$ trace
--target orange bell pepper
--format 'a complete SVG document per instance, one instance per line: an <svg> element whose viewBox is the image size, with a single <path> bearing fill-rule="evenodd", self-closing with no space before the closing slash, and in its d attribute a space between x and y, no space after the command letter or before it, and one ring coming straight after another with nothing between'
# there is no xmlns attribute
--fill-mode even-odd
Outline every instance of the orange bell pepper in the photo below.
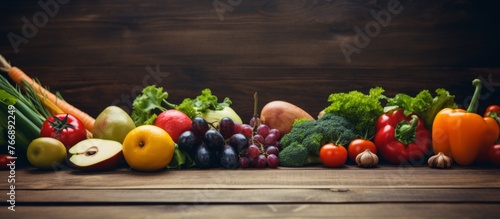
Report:
<svg viewBox="0 0 500 219"><path fill-rule="evenodd" d="M480 115L476 113L482 86L480 79L476 79L472 82L475 87L475 91L470 104L467 110L446 108L441 110L436 116L433 123L432 132L432 142L435 155L441 152L450 157L460 165L469 165L476 161L481 153L495 143L496 137L493 141L493 136L498 136L500 130L494 119L488 117L484 118Z"/></svg>

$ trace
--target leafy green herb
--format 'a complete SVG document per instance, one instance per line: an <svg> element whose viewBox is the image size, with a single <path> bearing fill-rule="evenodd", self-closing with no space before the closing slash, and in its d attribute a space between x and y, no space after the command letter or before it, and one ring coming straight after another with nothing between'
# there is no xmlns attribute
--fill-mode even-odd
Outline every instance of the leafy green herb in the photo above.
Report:
<svg viewBox="0 0 500 219"><path fill-rule="evenodd" d="M332 104L324 109L324 113L331 113L345 118L355 124L354 131L358 133L365 133L365 137L369 138L375 134L375 123L378 118L383 112L383 108L380 101L381 100L384 89L380 87L371 88L368 94L364 94L358 91L351 91L348 93L334 93L329 96L328 101Z"/></svg>
<svg viewBox="0 0 500 219"><path fill-rule="evenodd" d="M420 116L425 122L426 127L430 129L432 126L433 121L438 112L444 108L457 108L457 105L454 101L455 96L450 94L448 91L442 88L440 88L435 91L436 95L437 96L433 97L429 90L422 90L414 97L401 93L397 94L392 98L385 98L387 101L386 107L384 109L384 113L394 109L403 109L405 115L409 115L414 113Z"/></svg>
<svg viewBox="0 0 500 219"><path fill-rule="evenodd" d="M230 108L231 100L227 97L219 104L217 96L213 95L209 88L202 90L200 95L193 99L186 98L179 104L173 104L167 101L169 94L164 91L162 87L156 87L155 85L151 85L144 88L141 94L137 96L132 105L133 109L131 116L137 126L145 124L152 124L156 118L158 113L167 109L168 108L172 108L181 111L191 118L202 116L208 121L210 117L216 117L216 121L225 116L231 117L236 122L241 122L241 120Z"/></svg>
<svg viewBox="0 0 500 219"><path fill-rule="evenodd" d="M156 112L160 112L166 110L165 106L170 106L172 105L165 100L168 98L168 93L163 91L163 87L156 87L156 85L151 85L146 87L142 91L142 93L135 98L132 105L133 109L131 115L131 117L136 125L137 126L147 124L153 124L153 123L157 116Z"/></svg>
<svg viewBox="0 0 500 219"><path fill-rule="evenodd" d="M178 110L182 111L187 114L191 119L209 110L222 110L226 107L230 106L232 103L230 99L226 97L223 101L219 104L217 96L213 95L210 89L206 88L206 89L202 90L200 95L193 99L188 98L184 99L182 103L175 107Z"/></svg>

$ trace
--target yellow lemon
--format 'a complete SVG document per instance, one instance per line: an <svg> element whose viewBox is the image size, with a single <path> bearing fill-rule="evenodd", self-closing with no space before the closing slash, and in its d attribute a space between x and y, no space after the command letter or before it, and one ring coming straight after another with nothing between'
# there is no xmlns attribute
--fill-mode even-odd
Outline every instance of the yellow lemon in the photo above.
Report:
<svg viewBox="0 0 500 219"><path fill-rule="evenodd" d="M153 125L143 125L135 128L127 134L123 142L123 155L128 165L135 170L144 171L156 171L166 167L169 164L173 157L175 144L169 134L161 128Z"/></svg>

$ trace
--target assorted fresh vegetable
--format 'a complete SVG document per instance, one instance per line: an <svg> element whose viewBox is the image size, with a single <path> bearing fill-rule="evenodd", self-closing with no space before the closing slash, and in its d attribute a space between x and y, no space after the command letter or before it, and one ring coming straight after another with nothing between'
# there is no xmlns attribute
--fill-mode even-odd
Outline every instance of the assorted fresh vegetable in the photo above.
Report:
<svg viewBox="0 0 500 219"><path fill-rule="evenodd" d="M183 100L180 104L174 104L167 101L169 94L160 87L156 87L156 85L151 85L144 88L141 94L136 97L133 103L133 110L131 116L137 126L148 124L153 124L158 114L170 108L176 109L184 113L192 119L199 116L211 123L217 122L224 117L230 117L234 122L242 124L242 120L230 106L232 102L227 96L222 102L218 102L217 96L213 95L210 89L206 89L202 90L200 95L193 99L187 98Z"/></svg>
<svg viewBox="0 0 500 219"><path fill-rule="evenodd" d="M153 165L155 170L164 168L171 169L222 167L228 169L256 167L254 168L299 167L311 164L321 164L326 167L341 167L349 162L361 167L372 167L378 165L379 159L390 164L400 165L404 164L419 165L426 163L433 168L450 168L454 162L460 165L470 165L474 163L500 165L500 105L490 105L483 114L476 114L482 85L479 79L473 81L475 89L470 105L466 110L457 108L453 95L443 88L435 89L435 96L428 90L423 90L413 96L401 92L389 98L382 87L371 88L366 94L356 90L329 94L328 103L316 119L295 104L280 100L271 101L264 105L259 116L257 106L257 92L254 96L254 115L248 124L244 124L239 116L231 107L232 101L226 96L222 101L207 88L194 98L186 98L178 104L168 102L169 93L155 85L146 86L134 100L130 114L116 107L113 111L103 111L101 118L97 120L63 100L59 93L52 93L36 79L31 78L20 69L12 66L0 55L0 70L8 73L0 76L0 143L2 147L0 164L7 160L7 146L15 146L34 167L47 169L71 156L74 168L87 171L106 170L115 168L131 159L147 166ZM154 164L137 154L142 153L161 157L163 152L171 154L171 159ZM168 151L161 149L165 145L157 139L164 139L169 145ZM92 136L93 130L104 135ZM129 149L126 154L123 150L126 144ZM135 166L136 170L149 169ZM15 118L15 124L8 118ZM128 136L134 131L134 136ZM157 140L151 141L154 136Z"/></svg>
<svg viewBox="0 0 500 219"><path fill-rule="evenodd" d="M38 101L42 102L46 108L48 110L52 113L67 113L72 115L76 117L83 122L87 130L91 132L94 124L94 118L65 101L60 97L46 89L37 82L27 75L20 69L14 66L12 66L0 55L0 70L7 72L10 78L16 83L20 86L35 93L38 98Z"/></svg>
<svg viewBox="0 0 500 219"><path fill-rule="evenodd" d="M281 165L286 166L303 166L309 163L308 157L318 157L322 145L329 143L336 143L336 145L348 145L353 140L360 137L362 134L355 132L355 125L351 122L343 117L336 115L333 113L327 113L317 120L300 120L293 125L291 132L283 136L280 141L283 150L279 154ZM302 153L302 150L292 149L295 147L304 147L308 152L308 156L304 157L295 154L297 153Z"/></svg>

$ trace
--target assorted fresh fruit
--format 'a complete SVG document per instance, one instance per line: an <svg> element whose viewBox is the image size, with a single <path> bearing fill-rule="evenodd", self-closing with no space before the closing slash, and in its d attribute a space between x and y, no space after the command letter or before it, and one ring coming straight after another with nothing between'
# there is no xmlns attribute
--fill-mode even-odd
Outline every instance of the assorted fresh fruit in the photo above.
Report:
<svg viewBox="0 0 500 219"><path fill-rule="evenodd" d="M482 114L476 113L481 89L481 80L473 80L475 91L468 110L459 109L452 94L443 89L437 89L434 96L427 90L423 90L413 97L402 93L389 97L384 95L384 88L374 86L367 94L357 91L330 94L328 98L328 104L316 118L298 106L278 99L267 103L258 111L257 92L254 96L254 114L246 125L230 106L232 102L227 96L221 101L207 88L194 98L186 98L178 104L168 102L169 93L156 85L146 86L134 100L131 114L116 106L106 107L95 119L64 101L58 93L52 93L38 81L29 77L18 68L12 66L0 55L0 70L7 72L7 76L0 75L0 169L8 169L12 160L23 157L32 166L42 170L55 169L61 165L67 165L74 169L84 171L102 171L125 167L135 171L157 171L166 169L211 168L238 169L257 168L300 167L308 165L321 165L328 168L338 168L347 165L355 165L365 168L373 167L383 162L389 165L422 165L426 163L433 168L450 168L455 162L459 165L486 164L500 166L499 123L500 106L492 105Z"/></svg>

